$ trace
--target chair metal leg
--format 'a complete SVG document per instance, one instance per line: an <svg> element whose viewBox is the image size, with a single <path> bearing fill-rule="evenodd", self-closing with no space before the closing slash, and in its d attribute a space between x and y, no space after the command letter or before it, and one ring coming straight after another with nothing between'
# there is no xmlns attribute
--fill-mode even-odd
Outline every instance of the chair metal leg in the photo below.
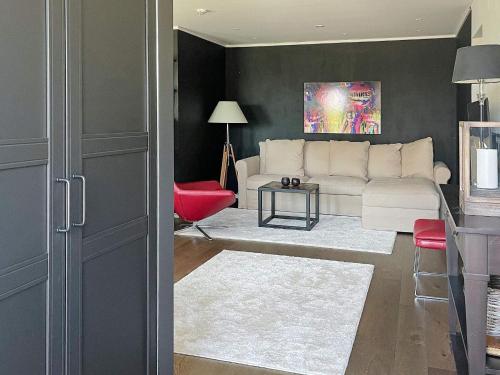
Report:
<svg viewBox="0 0 500 375"><path fill-rule="evenodd" d="M178 231L186 231L192 228L193 228L197 230L202 234L204 238L210 241L214 240L213 239L204 229L221 229L230 228L227 226L207 225L199 225L196 223L184 223L180 225Z"/></svg>
<svg viewBox="0 0 500 375"><path fill-rule="evenodd" d="M413 275L415 277L416 275L419 267L420 253L420 247L416 247L415 249L414 256Z"/></svg>
<svg viewBox="0 0 500 375"><path fill-rule="evenodd" d="M415 299L431 300L438 301L448 301L448 298L444 297L437 297L425 295L418 294L418 290L419 278L421 276L446 277L447 277L447 273L436 273L420 271L420 266L421 248L417 247L415 250L414 269L415 286L414 293Z"/></svg>
<svg viewBox="0 0 500 375"><path fill-rule="evenodd" d="M229 226L217 225L201 225L202 228L219 229L225 229L229 228Z"/></svg>
<svg viewBox="0 0 500 375"><path fill-rule="evenodd" d="M194 228L195 228L202 233L202 234L207 240L211 241L214 239L208 235L201 227L196 224L194 224Z"/></svg>

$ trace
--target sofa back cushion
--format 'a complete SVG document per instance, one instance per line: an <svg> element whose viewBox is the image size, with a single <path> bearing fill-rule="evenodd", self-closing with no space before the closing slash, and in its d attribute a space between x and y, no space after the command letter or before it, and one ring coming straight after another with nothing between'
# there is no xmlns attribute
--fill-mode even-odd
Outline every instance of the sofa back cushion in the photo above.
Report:
<svg viewBox="0 0 500 375"><path fill-rule="evenodd" d="M368 172L368 179L388 177L397 178L401 177L402 172L401 153L402 143L397 143L395 144L390 144L370 145L369 149Z"/></svg>
<svg viewBox="0 0 500 375"><path fill-rule="evenodd" d="M265 168L265 174L277 174L285 176L304 176L304 145L305 141L302 139L297 140L266 140L266 148L265 153L266 157Z"/></svg>
<svg viewBox="0 0 500 375"><path fill-rule="evenodd" d="M259 141L260 157L260 174L265 174L266 172L266 141L261 141L260 143Z"/></svg>
<svg viewBox="0 0 500 375"><path fill-rule="evenodd" d="M402 164L402 177L421 177L433 180L433 145L432 138L429 137L409 143L403 145L401 150Z"/></svg>
<svg viewBox="0 0 500 375"><path fill-rule="evenodd" d="M329 141L306 141L304 148L304 167L305 175L312 177L324 175L329 175L329 161L330 145Z"/></svg>
<svg viewBox="0 0 500 375"><path fill-rule="evenodd" d="M362 142L336 141L332 140L330 143L330 152L329 175L345 176L358 177L368 181L367 173L368 165L368 153L370 144L368 141Z"/></svg>

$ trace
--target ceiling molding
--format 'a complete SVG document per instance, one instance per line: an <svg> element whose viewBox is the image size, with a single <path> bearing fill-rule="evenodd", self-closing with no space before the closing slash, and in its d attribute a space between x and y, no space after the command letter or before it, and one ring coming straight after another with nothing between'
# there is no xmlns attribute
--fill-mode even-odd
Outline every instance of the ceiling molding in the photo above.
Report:
<svg viewBox="0 0 500 375"><path fill-rule="evenodd" d="M430 36L406 37L381 38L359 39L333 40L308 41L304 42L290 42L268 43L240 44L225 44L218 40L199 33L194 32L188 29L178 26L174 26L173 30L179 30L212 43L219 45L226 48L240 48L261 47L282 46L305 45L328 44L354 43L369 42L399 41L412 40L446 39L452 38L456 38L458 34L450 34Z"/></svg>
<svg viewBox="0 0 500 375"><path fill-rule="evenodd" d="M240 44L230 44L224 46L227 48L240 48L259 47L282 46L305 45L328 44L354 43L369 42L399 41L412 40L420 40L439 39L443 39L456 38L456 34L447 34L445 35L422 36L414 37L404 37L382 38L355 39L335 40L308 41L302 42L291 42L269 43Z"/></svg>
<svg viewBox="0 0 500 375"><path fill-rule="evenodd" d="M189 34L205 40L223 47L227 47L228 46L221 41L206 35L192 31L181 26L174 26L173 29L176 30L182 31Z"/></svg>
<svg viewBox="0 0 500 375"><path fill-rule="evenodd" d="M472 13L472 9L473 8L469 7L466 12L465 12L463 17L459 23L457 29L455 34L457 37L466 21L469 15L470 14Z"/></svg>

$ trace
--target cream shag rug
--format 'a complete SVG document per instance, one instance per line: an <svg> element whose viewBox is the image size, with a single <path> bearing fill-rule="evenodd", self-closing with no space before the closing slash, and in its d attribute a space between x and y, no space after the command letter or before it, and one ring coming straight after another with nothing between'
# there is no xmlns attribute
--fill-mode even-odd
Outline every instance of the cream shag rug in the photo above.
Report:
<svg viewBox="0 0 500 375"><path fill-rule="evenodd" d="M360 217L335 216L331 215L321 215L319 223L310 231L306 231L285 229L265 228L258 227L258 215L256 210L251 210L232 208L228 208L202 221L198 224L212 226L206 229L207 233L214 238L222 239L243 240L326 248L391 254L393 249L397 233L392 231L382 231L363 229ZM200 232L192 228L186 228L176 232L176 235L201 236ZM303 222L286 220L286 224L298 225ZM282 223L285 221L274 219L272 223ZM266 211L265 215L270 214Z"/></svg>
<svg viewBox="0 0 500 375"><path fill-rule="evenodd" d="M176 283L174 304L175 352L218 360L302 374L344 374L347 366L374 269L371 265L225 250Z"/></svg>

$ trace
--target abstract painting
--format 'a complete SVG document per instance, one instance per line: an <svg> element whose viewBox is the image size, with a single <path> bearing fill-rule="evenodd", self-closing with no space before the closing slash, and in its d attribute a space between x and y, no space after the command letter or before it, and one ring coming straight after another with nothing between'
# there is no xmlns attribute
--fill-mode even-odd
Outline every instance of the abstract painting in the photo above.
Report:
<svg viewBox="0 0 500 375"><path fill-rule="evenodd" d="M360 81L356 82L312 83L304 83L304 133L331 133L354 134L381 134L381 81Z"/></svg>

